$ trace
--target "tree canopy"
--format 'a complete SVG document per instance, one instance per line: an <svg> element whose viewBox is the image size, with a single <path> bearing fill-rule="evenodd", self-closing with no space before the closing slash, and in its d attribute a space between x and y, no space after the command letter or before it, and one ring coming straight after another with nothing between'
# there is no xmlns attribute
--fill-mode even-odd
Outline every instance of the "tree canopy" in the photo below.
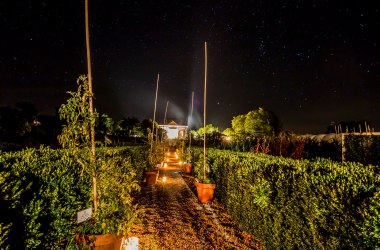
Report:
<svg viewBox="0 0 380 250"><path fill-rule="evenodd" d="M238 136L246 135L259 136L272 136L276 134L280 131L280 122L276 115L272 112L264 109L260 107L260 108L251 111L246 114L239 115L233 118L231 122L232 128L228 128L222 132L229 136L233 135Z"/></svg>
<svg viewBox="0 0 380 250"><path fill-rule="evenodd" d="M235 117L231 120L232 126L233 131L237 134L244 134L245 132L245 125L246 115L239 115Z"/></svg>

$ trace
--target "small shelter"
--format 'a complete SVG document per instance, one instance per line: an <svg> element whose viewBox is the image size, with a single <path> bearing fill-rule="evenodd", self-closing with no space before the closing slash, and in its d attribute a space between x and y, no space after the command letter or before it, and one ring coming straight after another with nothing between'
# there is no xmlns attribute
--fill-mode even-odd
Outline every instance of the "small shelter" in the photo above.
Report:
<svg viewBox="0 0 380 250"><path fill-rule="evenodd" d="M163 129L165 131L165 135L167 136L163 136L167 139L185 139L187 134L187 127L189 126L184 125L180 125L176 124L173 120L167 124L161 125L159 125L159 128Z"/></svg>

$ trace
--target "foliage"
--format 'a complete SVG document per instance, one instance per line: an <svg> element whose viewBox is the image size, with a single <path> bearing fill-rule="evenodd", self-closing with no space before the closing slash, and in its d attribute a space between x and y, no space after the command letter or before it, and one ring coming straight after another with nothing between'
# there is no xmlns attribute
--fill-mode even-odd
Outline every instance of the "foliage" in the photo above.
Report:
<svg viewBox="0 0 380 250"><path fill-rule="evenodd" d="M71 150L53 150L47 147L42 147L38 149L28 149L16 152L0 153L0 240L2 249L8 245L10 249L61 249L71 242L75 235L79 230L83 230L85 225L80 225L79 229L76 220L76 213L91 206L91 177L73 157ZM100 195L99 216L106 225L105 231L114 232L125 232L136 217L138 213L132 203L132 192L138 189L137 182L141 180L146 149L142 147L134 147L132 148L123 148L99 150L98 154L103 155L98 179ZM101 229L101 225L96 230Z"/></svg>
<svg viewBox="0 0 380 250"><path fill-rule="evenodd" d="M235 131L231 128L228 128L226 129L221 133L227 136L234 136L235 135Z"/></svg>
<svg viewBox="0 0 380 250"><path fill-rule="evenodd" d="M363 228L363 234L366 245L373 246L374 249L379 249L380 247L380 201L379 203L380 197L380 192L377 192L371 199L371 203L369 211L366 211L365 215L366 219L366 222Z"/></svg>
<svg viewBox="0 0 380 250"><path fill-rule="evenodd" d="M266 110L260 107L256 110L252 110L246 114L239 115L233 118L231 122L232 128L227 129L223 132L226 132L226 135L233 135L239 138L243 138L247 136L267 136L271 137L277 134L280 130L280 122L276 115L272 112Z"/></svg>
<svg viewBox="0 0 380 250"><path fill-rule="evenodd" d="M135 169L131 163L131 159L118 154L113 149L104 149L98 152L99 157L97 161L97 181L99 205L97 211L93 219L80 225L79 232L82 232L90 234L97 234L118 233L125 234L128 232L132 222L136 219L138 213L136 206L132 204L132 199L131 192L139 191L140 189L136 175Z"/></svg>
<svg viewBox="0 0 380 250"><path fill-rule="evenodd" d="M8 250L9 248L9 246L7 242L11 224L5 225L1 223L0 224L0 249Z"/></svg>
<svg viewBox="0 0 380 250"><path fill-rule="evenodd" d="M246 115L239 115L235 117L234 116L231 122L232 124L232 129L237 135L244 134L245 132L245 128L244 126L246 118Z"/></svg>
<svg viewBox="0 0 380 250"><path fill-rule="evenodd" d="M66 123L63 127L61 135L58 136L59 143L65 148L79 148L90 147L91 143L90 136L91 126L95 126L96 116L97 118L97 114L95 111L93 117L90 112L89 100L92 96L91 92L89 91L89 87L87 78L85 75L81 75L77 80L78 88L76 92L69 91L68 93L71 97L68 99L66 104L62 104L59 110L60 119L65 121Z"/></svg>
<svg viewBox="0 0 380 250"><path fill-rule="evenodd" d="M57 125L54 121L49 123L46 119L47 116L38 115L38 112L33 103L25 102L20 102L12 106L0 107L0 141L5 145L8 143L12 150L14 144L17 148L31 146L42 143L51 143L51 141L46 139L47 136L51 135L52 131L51 127L57 130ZM52 115L50 120L56 120Z"/></svg>
<svg viewBox="0 0 380 250"><path fill-rule="evenodd" d="M81 169L69 156L66 151L55 151L48 148L42 148L39 150L29 149L13 153L2 153L0 159L0 174L1 204L0 223L11 224L8 243L12 249L30 249L44 246L44 248L57 248L63 245L63 241L68 237L73 234L73 228L76 228L75 217L78 210L82 207L86 207L86 200L88 200L87 192L91 190L87 184L86 176L81 176Z"/></svg>
<svg viewBox="0 0 380 250"><path fill-rule="evenodd" d="M331 141L327 141L312 139L309 138L305 140L305 144L303 158L305 159L326 158L337 161L341 161L341 142L335 139Z"/></svg>
<svg viewBox="0 0 380 250"><path fill-rule="evenodd" d="M215 183L214 174L211 168L212 160L207 157L206 158L206 165L204 165L204 157L203 153L197 152L197 154L200 154L195 158L197 159L194 163L194 172L193 172L198 181L205 184ZM204 171L206 171L206 175L204 175ZM206 178L203 177L206 176Z"/></svg>
<svg viewBox="0 0 380 250"><path fill-rule="evenodd" d="M349 135L345 137L345 145L346 149L345 154L345 159L348 161L353 161L360 162L364 164L371 164L380 166L380 136L373 136L375 135L367 136L353 135Z"/></svg>
<svg viewBox="0 0 380 250"><path fill-rule="evenodd" d="M147 171L151 171L155 169L156 165L162 162L163 162L165 155L165 148L164 150L165 145L158 140L154 141L152 141L152 137L151 132L148 137L150 139L148 140L150 147L148 157L146 164L146 169Z"/></svg>
<svg viewBox="0 0 380 250"><path fill-rule="evenodd" d="M191 163L192 159L192 151L188 146L181 155L181 158L184 163Z"/></svg>
<svg viewBox="0 0 380 250"><path fill-rule="evenodd" d="M244 228L254 235L268 249L373 249L379 246L379 198L380 188L379 167L349 162L339 163L324 159L316 159L312 161L303 161L261 154L245 153L209 149L207 153L207 162L217 185L215 192L216 197L225 204L232 217ZM201 162L201 155L202 149L196 148L194 161ZM197 177L200 170L197 166L194 171Z"/></svg>
<svg viewBox="0 0 380 250"><path fill-rule="evenodd" d="M221 143L221 134L219 131L218 127L217 127L212 124L207 124L206 127L206 141L207 145L217 145ZM202 127L196 131L192 130L191 132L192 138L194 138L195 139L191 142L195 145L203 145L204 132L204 128Z"/></svg>
<svg viewBox="0 0 380 250"><path fill-rule="evenodd" d="M94 128L96 120L99 129L98 133L107 145L110 141L107 136L111 133L113 126L113 120L106 115L102 115L99 119L96 113L91 115L89 102L92 97L86 76L81 75L78 79L78 88L76 92L68 92L71 96L67 101L67 103L62 105L59 111L61 119L65 120L66 123L59 138L60 144L70 152L72 159L81 164L82 170L81 175L85 175L91 177L88 183L92 183L92 189L88 191L88 199L94 203L94 213L92 218L87 222L80 224L77 231L84 234L126 233L136 214L136 209L132 204L131 192L140 189L135 178L136 174L133 169L130 160L114 154L112 150L98 150L97 154L91 150L91 130Z"/></svg>
<svg viewBox="0 0 380 250"><path fill-rule="evenodd" d="M246 118L244 124L244 130L246 134L257 136L273 136L277 134L279 132L280 128L280 123L278 119L274 114L275 113L265 110L260 107L259 109L251 111L246 114Z"/></svg>
<svg viewBox="0 0 380 250"><path fill-rule="evenodd" d="M101 114L96 121L96 126L95 128L96 132L97 140L105 144L103 145L108 145L112 143L111 138L114 131L114 122L112 118L105 114Z"/></svg>
<svg viewBox="0 0 380 250"><path fill-rule="evenodd" d="M217 127L212 124L207 124L206 127L206 136L208 137L213 135L214 134L219 133L219 131L218 127ZM203 138L204 136L204 128L202 127L195 131L191 131L192 135L198 138Z"/></svg>

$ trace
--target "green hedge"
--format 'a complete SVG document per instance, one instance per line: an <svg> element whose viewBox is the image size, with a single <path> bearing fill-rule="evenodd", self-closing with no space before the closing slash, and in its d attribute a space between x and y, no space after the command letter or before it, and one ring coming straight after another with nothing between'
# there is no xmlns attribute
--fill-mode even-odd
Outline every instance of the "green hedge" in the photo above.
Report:
<svg viewBox="0 0 380 250"><path fill-rule="evenodd" d="M352 161L359 162L365 164L380 165L380 136L370 135L372 136L360 135L351 135L351 134L345 137L345 145L346 149L345 154L345 159L348 161Z"/></svg>
<svg viewBox="0 0 380 250"><path fill-rule="evenodd" d="M380 188L379 167L369 166L347 162L343 164L324 159L317 159L313 161L301 161L267 155L248 153L241 153L211 149L207 153L207 160L210 166L217 185L216 196L227 208L231 216L245 229L251 233L268 249L372 249L380 247ZM196 149L194 155L194 163L198 160L202 149ZM201 167L195 166L195 177Z"/></svg>
<svg viewBox="0 0 380 250"><path fill-rule="evenodd" d="M91 206L91 176L82 171L82 167L74 160L69 150L54 150L47 147L42 147L38 149L29 149L10 153L0 152L0 249L37 249L59 249L68 245L77 231L76 212ZM121 161L128 160L134 166L135 170L132 176L139 181L142 177L143 156L145 149L141 148L124 148L99 150L98 154L103 154ZM132 170L126 166L119 165L114 171L120 173Z"/></svg>

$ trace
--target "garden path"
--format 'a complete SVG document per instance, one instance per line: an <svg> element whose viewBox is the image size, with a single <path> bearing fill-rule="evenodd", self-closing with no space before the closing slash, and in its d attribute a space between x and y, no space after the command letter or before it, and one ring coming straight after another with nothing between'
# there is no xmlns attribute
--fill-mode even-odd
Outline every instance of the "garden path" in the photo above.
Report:
<svg viewBox="0 0 380 250"><path fill-rule="evenodd" d="M211 203L205 204L200 203L194 194L194 178L188 175L183 174L180 165L175 158L170 158L166 168L161 168L159 172L159 176L155 185L144 185L140 195L137 200L140 207L145 210L146 217L141 225L137 225L133 226L130 236L134 236L139 238L139 249L261 249L259 243L250 235L241 230L229 217L222 205L215 200Z"/></svg>

